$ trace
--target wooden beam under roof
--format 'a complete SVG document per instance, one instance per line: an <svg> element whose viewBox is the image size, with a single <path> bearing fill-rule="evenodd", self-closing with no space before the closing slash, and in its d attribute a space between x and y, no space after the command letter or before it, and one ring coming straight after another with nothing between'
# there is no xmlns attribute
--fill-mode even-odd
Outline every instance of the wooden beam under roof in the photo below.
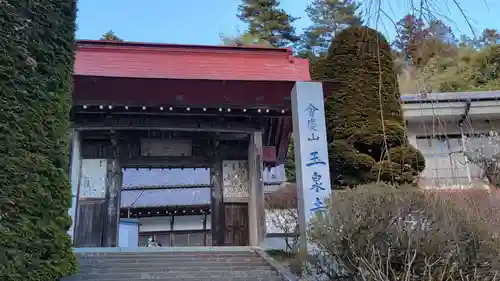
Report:
<svg viewBox="0 0 500 281"><path fill-rule="evenodd" d="M266 120L259 120L243 118L232 118L232 119L216 117L207 117L199 118L194 117L146 116L105 116L101 115L99 116L78 116L74 121L75 129L80 131L97 130L105 131L116 130L124 131L137 130L177 131L200 132L242 133L249 133L255 131L262 130L266 124Z"/></svg>

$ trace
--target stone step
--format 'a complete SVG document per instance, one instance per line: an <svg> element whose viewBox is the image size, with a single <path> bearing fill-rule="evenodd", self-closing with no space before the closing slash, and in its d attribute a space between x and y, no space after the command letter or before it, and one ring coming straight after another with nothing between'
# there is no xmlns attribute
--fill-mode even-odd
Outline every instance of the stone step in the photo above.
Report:
<svg viewBox="0 0 500 281"><path fill-rule="evenodd" d="M147 271L141 272L121 272L99 273L94 273L78 274L72 277L71 276L71 281L96 280L130 280L137 279L146 280L151 279L155 280L167 278L174 278L181 279L186 278L204 280L214 278L235 278L233 277L242 278L271 278L279 276L274 270L249 270L235 271L228 269L226 270L201 272L203 271L192 271L194 272L179 270Z"/></svg>
<svg viewBox="0 0 500 281"><path fill-rule="evenodd" d="M250 258L204 258L193 257L189 258L169 258L161 257L163 258L147 257L138 257L136 258L115 258L83 259L77 259L81 265L93 265L115 263L146 263L150 262L154 263L158 263L162 262L168 264L196 263L226 263L230 264L237 263L246 263L253 264L265 261L254 257Z"/></svg>
<svg viewBox="0 0 500 281"><path fill-rule="evenodd" d="M282 281L281 277L276 276L274 277L213 277L199 278L195 277L191 278L173 277L159 278L148 278L126 279L127 280L119 279L93 279L93 281ZM70 277L68 278L64 278L60 281L79 281L82 279L72 279L75 277Z"/></svg>
<svg viewBox="0 0 500 281"><path fill-rule="evenodd" d="M87 266L85 267L80 267L80 274L95 273L120 272L129 272L146 271L153 272L165 270L177 270L191 272L197 272L199 271L204 272L217 271L230 270L234 271L257 270L265 271L266 270L273 270L271 266L267 265L250 266L246 265L232 265L228 266L227 264L210 266L201 266L197 264L186 265L176 266L172 266L163 264L159 264L128 264L126 265L118 264L114 266L96 267Z"/></svg>
<svg viewBox="0 0 500 281"><path fill-rule="evenodd" d="M194 267L203 268L216 268L220 267L233 268L238 268L245 267L250 268L270 266L265 262L243 263L234 263L230 264L226 263L183 263L171 264L165 263L161 264L157 263L150 263L145 262L141 263L113 263L90 266L92 265L80 265L80 269L83 271L94 269L94 270L107 269L114 269L119 270L125 268L135 268L138 270L157 268L173 269L178 268L185 268L190 269Z"/></svg>
<svg viewBox="0 0 500 281"><path fill-rule="evenodd" d="M219 251L206 251L194 252L184 251L174 252L170 250L166 251L148 250L135 252L77 253L80 269L80 273L74 276L64 278L60 281L145 281L149 280L162 281L276 281L282 280L275 269L256 253L252 251Z"/></svg>
<svg viewBox="0 0 500 281"><path fill-rule="evenodd" d="M106 256L90 257L77 257L78 259L83 261L90 260L103 260L118 259L122 260L131 259L147 259L145 258L151 259L174 260L226 260L231 259L238 260L261 259L257 256L200 256L167 256L153 255L149 256L145 255L139 256L118 256L110 257Z"/></svg>
<svg viewBox="0 0 500 281"><path fill-rule="evenodd" d="M181 258L186 257L237 257L259 257L257 253L251 252L242 252L244 253L237 252L221 253L201 252L197 253L187 252L183 253L165 252L136 252L132 253L128 252L124 252L120 253L80 253L76 254L77 257L82 258L105 258L134 257L177 257Z"/></svg>
<svg viewBox="0 0 500 281"><path fill-rule="evenodd" d="M76 253L76 256L81 257L99 257L104 256L108 257L131 256L175 256L179 257L190 256L203 256L201 257L210 256L227 256L231 257L236 256L257 256L253 251L231 252L193 252L189 251L183 252L159 251L146 251L144 252L140 251L138 252L98 252L80 253Z"/></svg>

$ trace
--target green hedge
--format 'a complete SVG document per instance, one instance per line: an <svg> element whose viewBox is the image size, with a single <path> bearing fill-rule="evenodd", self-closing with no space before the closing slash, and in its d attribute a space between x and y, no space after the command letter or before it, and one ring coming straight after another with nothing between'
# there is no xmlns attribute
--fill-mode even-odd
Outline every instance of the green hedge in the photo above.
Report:
<svg viewBox="0 0 500 281"><path fill-rule="evenodd" d="M76 271L77 264L67 232L71 224L68 209L71 204L71 189L68 177L68 138L75 42L76 0L18 0L16 1L0 1L0 24L2 33L0 37L0 160L0 241L0 280L46 281L59 279Z"/></svg>
<svg viewBox="0 0 500 281"><path fill-rule="evenodd" d="M325 93L326 99L325 107L330 147L329 151L332 171L333 184L337 186L352 186L373 181L375 174L377 179L397 184L414 182L416 176L425 166L421 153L414 148L410 149L405 131L397 79L390 47L386 39L377 31L367 27L350 27L336 35L326 57L315 61L311 67L313 79L328 81L329 85ZM412 160L404 158L395 154L401 146L412 152ZM389 150L393 151L394 157L389 157Z"/></svg>

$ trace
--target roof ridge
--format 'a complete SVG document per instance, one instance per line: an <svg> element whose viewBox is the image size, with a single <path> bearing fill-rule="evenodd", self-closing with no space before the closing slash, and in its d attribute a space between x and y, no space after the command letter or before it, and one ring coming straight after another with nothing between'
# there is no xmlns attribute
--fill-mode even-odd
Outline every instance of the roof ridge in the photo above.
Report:
<svg viewBox="0 0 500 281"><path fill-rule="evenodd" d="M210 50L239 52L243 53L247 52L266 53L278 53L292 55L294 50L291 48L276 48L257 46L235 46L213 45L180 44L144 42L121 41L101 40L77 40L77 47L90 47L115 49L132 48L139 48L163 50L172 50L176 49L180 51L195 51L206 52Z"/></svg>

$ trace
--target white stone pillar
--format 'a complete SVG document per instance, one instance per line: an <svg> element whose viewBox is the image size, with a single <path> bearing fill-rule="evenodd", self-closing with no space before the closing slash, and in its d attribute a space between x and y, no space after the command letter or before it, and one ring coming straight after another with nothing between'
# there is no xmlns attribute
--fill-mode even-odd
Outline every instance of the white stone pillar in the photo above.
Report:
<svg viewBox="0 0 500 281"><path fill-rule="evenodd" d="M81 150L81 141L80 134L77 130L73 130L70 134L70 176L72 200L71 206L69 210L69 214L72 220L72 224L68 232L68 234L73 240L78 206L78 193L80 181L82 163Z"/></svg>
<svg viewBox="0 0 500 281"><path fill-rule="evenodd" d="M311 220L315 214L323 212L326 207L325 200L331 195L331 187L328 154L323 91L321 82L296 82L295 86L292 91L292 109L296 175L300 244L300 251L303 255L308 252L308 244L307 233Z"/></svg>
<svg viewBox="0 0 500 281"><path fill-rule="evenodd" d="M249 201L249 242L250 246L256 246L261 247L264 241L266 228L265 225L265 215L264 194L264 190L262 174L263 169L262 148L262 131L258 131L250 134L250 137L248 163L250 192Z"/></svg>

